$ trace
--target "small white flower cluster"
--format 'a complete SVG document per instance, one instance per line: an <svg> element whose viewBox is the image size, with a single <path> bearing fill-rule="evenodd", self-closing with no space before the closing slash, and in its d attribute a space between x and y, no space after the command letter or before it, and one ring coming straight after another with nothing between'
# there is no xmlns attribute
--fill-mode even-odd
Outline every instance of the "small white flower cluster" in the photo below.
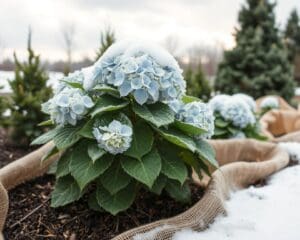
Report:
<svg viewBox="0 0 300 240"><path fill-rule="evenodd" d="M42 104L42 111L50 115L51 120L57 124L66 125L64 124L68 123L72 125L76 125L77 121L82 119L84 115L88 112L88 109L93 108L94 104L91 98L87 95L80 89L76 88L64 87L61 91L56 93L53 98L49 99L47 102Z"/></svg>
<svg viewBox="0 0 300 240"><path fill-rule="evenodd" d="M261 109L267 109L265 110L274 109L278 109L279 107L279 102L277 98L272 96L269 96L265 98L261 101L260 105Z"/></svg>
<svg viewBox="0 0 300 240"><path fill-rule="evenodd" d="M244 128L249 125L253 125L256 121L254 113L255 107L255 102L251 97L244 94L237 94L232 96L226 95L218 95L213 98L208 103L215 113L219 113L226 121L230 121L235 126L240 128Z"/></svg>
<svg viewBox="0 0 300 240"><path fill-rule="evenodd" d="M194 125L207 131L199 136L194 136L197 138L211 138L214 133L214 117L213 112L209 106L210 105L200 102L193 102L185 104L177 100L178 101L173 101L168 104L171 108L176 114L176 119Z"/></svg>
<svg viewBox="0 0 300 240"><path fill-rule="evenodd" d="M117 44L110 47L110 51L101 58L95 63L94 78L89 84L85 84L85 88L89 89L98 84L105 84L115 86L119 91L121 96L128 96L130 93L139 104L160 102L171 101L180 98L185 93L186 83L182 76L182 72L171 60L169 65L162 65L151 55L151 51L137 49L133 51L130 47L124 49L116 55L114 48L118 48L118 44ZM173 60L173 56L166 56L169 57ZM169 64L167 60L165 64Z"/></svg>
<svg viewBox="0 0 300 240"><path fill-rule="evenodd" d="M132 136L133 132L131 127L116 120L114 120L107 126L100 126L94 127L93 131L93 135L94 135L99 145L99 147L110 153L114 155L125 152L130 146L130 144L132 140Z"/></svg>

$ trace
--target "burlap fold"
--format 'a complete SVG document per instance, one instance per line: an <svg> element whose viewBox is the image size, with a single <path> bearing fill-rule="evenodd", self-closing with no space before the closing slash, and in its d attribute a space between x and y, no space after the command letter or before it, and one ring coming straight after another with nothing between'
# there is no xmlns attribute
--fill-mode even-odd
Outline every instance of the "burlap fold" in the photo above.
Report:
<svg viewBox="0 0 300 240"><path fill-rule="evenodd" d="M187 211L175 217L158 221L126 232L116 237L115 240L132 239L137 235L146 233L147 238L142 239L170 239L176 231L186 228L190 228L198 231L207 228L208 224L218 215L226 212L224 203L232 190L236 190L247 186L279 170L287 165L289 160L288 154L274 143L261 142L254 140L216 140L210 142L216 151L217 159L221 166L218 170L214 172L204 196L200 201ZM45 173L49 165L58 158L56 155L42 165L40 161L42 156L54 145L50 143L32 153L0 169L0 230L3 230L8 208L8 199L7 190L11 189L22 182L32 179ZM294 140L300 137L293 136Z"/></svg>

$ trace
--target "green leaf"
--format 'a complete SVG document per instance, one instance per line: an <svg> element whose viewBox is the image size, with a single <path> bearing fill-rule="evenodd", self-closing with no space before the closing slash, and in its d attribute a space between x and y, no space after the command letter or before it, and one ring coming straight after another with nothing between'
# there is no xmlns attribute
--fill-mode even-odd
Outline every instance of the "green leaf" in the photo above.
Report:
<svg viewBox="0 0 300 240"><path fill-rule="evenodd" d="M138 116L147 121L153 124L157 127L164 126L162 125L167 125L174 122L175 118L174 117L174 113L166 104L160 103L159 102L154 104L148 105L144 105L142 106L136 103L133 104L133 110Z"/></svg>
<svg viewBox="0 0 300 240"><path fill-rule="evenodd" d="M59 150L67 148L71 146L75 143L81 138L77 131L81 130L79 126L72 126L68 125L61 128L54 137L53 139L55 144Z"/></svg>
<svg viewBox="0 0 300 240"><path fill-rule="evenodd" d="M220 128L224 128L228 126L229 124L229 122L225 121L224 120L220 118L216 118L215 121L215 125Z"/></svg>
<svg viewBox="0 0 300 240"><path fill-rule="evenodd" d="M92 89L94 90L105 93L108 93L114 96L119 97L120 97L119 91L115 88L111 87L107 85L101 84L103 85L97 85Z"/></svg>
<svg viewBox="0 0 300 240"><path fill-rule="evenodd" d="M78 132L78 136L79 135L83 137L91 139L95 139L94 135L93 134L94 119L90 119Z"/></svg>
<svg viewBox="0 0 300 240"><path fill-rule="evenodd" d="M131 177L127 174L123 170L119 161L114 161L114 163L110 166L108 170L107 170L100 176L100 180L104 188L110 192L110 194L114 195L115 194L119 191L124 188L130 183L131 179Z"/></svg>
<svg viewBox="0 0 300 240"><path fill-rule="evenodd" d="M73 178L73 177L69 175L64 177L57 179L54 189L54 190L51 195L51 207L58 207L66 205L77 200L81 197L81 192L76 182Z"/></svg>
<svg viewBox="0 0 300 240"><path fill-rule="evenodd" d="M156 149L153 149L151 152L144 156L139 160L134 158L122 156L121 162L122 166L126 173L151 188L156 178L158 177L161 170L161 160L159 155Z"/></svg>
<svg viewBox="0 0 300 240"><path fill-rule="evenodd" d="M228 126L230 127L227 128L229 132L233 135L237 134L237 132L238 134L240 130L235 128L235 127Z"/></svg>
<svg viewBox="0 0 300 240"><path fill-rule="evenodd" d="M98 145L98 144L93 142L88 145L88 154L91 159L92 159L93 163L97 162L95 161L97 160L101 157L106 153L105 150L101 149Z"/></svg>
<svg viewBox="0 0 300 240"><path fill-rule="evenodd" d="M200 139L198 139L196 143L197 145L197 153L200 155L201 159L208 161L210 165L211 165L216 168L218 168L218 163L215 158L215 152L214 150L207 141Z"/></svg>
<svg viewBox="0 0 300 240"><path fill-rule="evenodd" d="M96 191L93 192L93 193L89 195L88 204L90 209L94 210L95 211L102 212L104 211L103 208L101 208L99 204L98 204Z"/></svg>
<svg viewBox="0 0 300 240"><path fill-rule="evenodd" d="M62 156L58 161L56 171L56 177L62 177L68 175L70 173L69 166L72 156L72 151L70 150L66 152L62 155Z"/></svg>
<svg viewBox="0 0 300 240"><path fill-rule="evenodd" d="M135 188L135 184L131 183L133 184L130 184L125 188L113 195L111 194L104 188L99 184L97 186L97 200L99 205L104 209L114 215L129 208L133 202L135 198L136 192Z"/></svg>
<svg viewBox="0 0 300 240"><path fill-rule="evenodd" d="M166 184L167 180L167 178L162 174L160 174L158 178L155 181L151 189L149 190L152 192L158 195L160 195Z"/></svg>
<svg viewBox="0 0 300 240"><path fill-rule="evenodd" d="M59 151L55 145L50 149L49 150L41 159L41 161L42 163L47 160L52 156L59 152Z"/></svg>
<svg viewBox="0 0 300 240"><path fill-rule="evenodd" d="M60 80L73 88L78 88L82 90L84 90L82 84L78 82L71 82L63 80Z"/></svg>
<svg viewBox="0 0 300 240"><path fill-rule="evenodd" d="M176 145L190 150L190 151L195 152L197 147L195 142L194 142L193 138L190 137L175 129L171 129L171 128L169 129L156 129L161 136L170 142Z"/></svg>
<svg viewBox="0 0 300 240"><path fill-rule="evenodd" d="M187 183L186 183L183 185L182 185L177 181L172 180L168 180L168 181L166 184L165 190L168 192L171 197L180 202L186 203L190 201L191 195L190 189Z"/></svg>
<svg viewBox="0 0 300 240"><path fill-rule="evenodd" d="M215 126L214 132L214 136L220 136L225 134L229 132L225 129L220 128L216 127Z"/></svg>
<svg viewBox="0 0 300 240"><path fill-rule="evenodd" d="M54 124L52 120L50 119L45 121L44 121L38 124L38 126L46 126L53 125Z"/></svg>
<svg viewBox="0 0 300 240"><path fill-rule="evenodd" d="M34 140L31 144L32 145L38 145L47 143L53 139L58 133L62 128L63 127L59 127L55 128L43 134Z"/></svg>
<svg viewBox="0 0 300 240"><path fill-rule="evenodd" d="M124 153L125 155L139 159L140 159L152 149L153 142L154 140L152 131L150 127L145 123L141 121L138 122L138 123L134 125L133 130L133 135L131 145L129 149Z"/></svg>
<svg viewBox="0 0 300 240"><path fill-rule="evenodd" d="M182 100L182 102L186 104L189 103L197 101L201 101L202 100L198 98L193 96L184 95L181 100Z"/></svg>
<svg viewBox="0 0 300 240"><path fill-rule="evenodd" d="M106 170L108 169L111 164L113 160L113 156L108 154L105 155L99 159L94 163L82 148L77 147L77 149L73 151L71 161L69 167L71 175L74 177L78 184L81 190L83 190L86 185L99 176Z"/></svg>
<svg viewBox="0 0 300 240"><path fill-rule="evenodd" d="M130 103L128 101L124 101L124 99L120 99L113 97L109 95L104 95L100 97L99 97L96 104L91 113L92 118L99 114L110 111L114 111L125 107Z"/></svg>
<svg viewBox="0 0 300 240"><path fill-rule="evenodd" d="M207 131L192 124L186 123L181 121L175 120L174 124L172 125L176 128L189 135L193 135L193 136L202 134L207 132Z"/></svg>

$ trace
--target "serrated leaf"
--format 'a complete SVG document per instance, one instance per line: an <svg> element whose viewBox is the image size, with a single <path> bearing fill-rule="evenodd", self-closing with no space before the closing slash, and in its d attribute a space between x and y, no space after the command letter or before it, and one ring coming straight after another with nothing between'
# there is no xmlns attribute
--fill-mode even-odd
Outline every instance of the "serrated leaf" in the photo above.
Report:
<svg viewBox="0 0 300 240"><path fill-rule="evenodd" d="M91 139L95 139L95 138L92 132L93 132L94 120L95 119L91 119L78 131L78 135L82 136L83 137Z"/></svg>
<svg viewBox="0 0 300 240"><path fill-rule="evenodd" d="M193 136L202 134L207 132L207 131L192 124L186 123L181 121L175 120L174 124L172 125L176 128L189 135L193 135Z"/></svg>
<svg viewBox="0 0 300 240"><path fill-rule="evenodd" d="M167 180L167 178L162 174L160 174L158 178L155 181L151 189L149 190L152 192L158 195L160 195L166 184Z"/></svg>
<svg viewBox="0 0 300 240"><path fill-rule="evenodd" d="M133 133L131 145L129 149L124 153L125 155L139 159L140 159L152 149L153 142L154 140L152 131L149 126L145 123L141 121L134 125L133 129Z"/></svg>
<svg viewBox="0 0 300 240"><path fill-rule="evenodd" d="M130 183L131 179L131 177L127 174L123 170L119 161L114 161L114 163L100 176L100 180L104 188L110 192L110 194L114 195L115 194L119 191L124 188Z"/></svg>
<svg viewBox="0 0 300 240"><path fill-rule="evenodd" d="M193 138L184 134L178 130L174 129L156 129L161 136L170 142L178 146L188 149L193 152L195 152L197 147L195 142Z"/></svg>
<svg viewBox="0 0 300 240"><path fill-rule="evenodd" d="M95 116L105 112L113 111L126 107L129 103L129 102L123 99L119 99L108 95L104 95L100 97L99 97L96 104L91 113L92 118L95 117Z"/></svg>
<svg viewBox="0 0 300 240"><path fill-rule="evenodd" d="M68 175L70 173L69 166L71 160L72 154L72 152L71 151L67 151L62 155L58 161L56 171L56 177L62 177Z"/></svg>
<svg viewBox="0 0 300 240"><path fill-rule="evenodd" d="M61 81L65 83L71 87L74 88L78 88L82 90L84 90L82 84L78 82L73 82L62 80Z"/></svg>
<svg viewBox="0 0 300 240"><path fill-rule="evenodd" d="M174 122L175 118L174 117L174 113L170 108L170 107L165 104L159 102L154 104L148 105L144 105L142 106L138 104L134 103L133 106L133 110L138 116L147 121L153 124L157 127L167 125Z"/></svg>
<svg viewBox="0 0 300 240"><path fill-rule="evenodd" d="M91 159L93 162L93 163L101 157L106 153L106 151L100 148L97 143L90 143L88 146L88 154Z"/></svg>
<svg viewBox="0 0 300 240"><path fill-rule="evenodd" d="M52 156L59 152L59 151L55 145L54 146L53 145L51 149L49 149L49 150L41 159L41 161L42 163L47 160Z"/></svg>
<svg viewBox="0 0 300 240"><path fill-rule="evenodd" d="M52 129L45 133L40 136L33 141L32 140L31 145L38 145L47 143L53 139L62 128L63 127L59 127Z"/></svg>
<svg viewBox="0 0 300 240"><path fill-rule="evenodd" d="M184 104L185 102L185 104L197 101L201 101L202 100L198 98L193 96L184 95L183 97L182 95L182 99L181 99Z"/></svg>
<svg viewBox="0 0 300 240"><path fill-rule="evenodd" d="M196 141L197 147L197 153L200 155L201 159L208 161L209 164L216 168L218 168L218 163L215 158L215 152L214 150L207 141L200 139Z"/></svg>
<svg viewBox="0 0 300 240"><path fill-rule="evenodd" d="M136 193L134 184L130 184L125 188L121 190L117 193L113 195L111 194L104 188L99 184L97 186L97 200L99 205L104 209L114 215L129 208L133 202L135 198Z"/></svg>
<svg viewBox="0 0 300 240"><path fill-rule="evenodd" d="M76 182L73 178L73 177L69 175L64 177L57 179L54 189L54 190L51 195L51 207L58 207L66 205L77 200L81 197L81 192Z"/></svg>
<svg viewBox="0 0 300 240"><path fill-rule="evenodd" d="M52 120L50 119L45 121L44 121L38 124L38 126L46 126L53 125L54 124Z"/></svg>
<svg viewBox="0 0 300 240"><path fill-rule="evenodd" d="M225 121L224 120L220 118L216 118L215 120L215 124L217 127L224 128L228 126L229 124L229 122Z"/></svg>
<svg viewBox="0 0 300 240"><path fill-rule="evenodd" d="M182 185L177 181L172 180L168 180L168 181L166 184L165 190L169 193L170 196L176 200L181 202L186 203L190 201L191 195L190 189L187 183L186 183L183 185Z"/></svg>
<svg viewBox="0 0 300 240"><path fill-rule="evenodd" d="M97 85L92 89L103 93L108 93L114 95L112 96L120 97L119 91L116 89L110 86L102 84L103 85Z"/></svg>
<svg viewBox="0 0 300 240"><path fill-rule="evenodd" d="M81 190L83 190L86 185L99 176L106 170L108 169L111 164L113 160L113 159L112 155L107 154L104 156L100 158L94 163L89 157L86 152L82 148L78 148L78 150L72 152L72 156L71 161L69 167L71 175L72 175L77 182Z"/></svg>
<svg viewBox="0 0 300 240"><path fill-rule="evenodd" d="M76 143L81 137L80 136L78 133L81 127L77 126L70 126L68 125L61 128L54 137L53 140L58 149L61 150L69 147Z"/></svg>
<svg viewBox="0 0 300 240"><path fill-rule="evenodd" d="M122 166L126 173L151 188L156 178L158 177L161 170L161 159L156 149L153 149L151 152L144 156L139 160L134 158L123 156L125 157L122 156L121 162Z"/></svg>

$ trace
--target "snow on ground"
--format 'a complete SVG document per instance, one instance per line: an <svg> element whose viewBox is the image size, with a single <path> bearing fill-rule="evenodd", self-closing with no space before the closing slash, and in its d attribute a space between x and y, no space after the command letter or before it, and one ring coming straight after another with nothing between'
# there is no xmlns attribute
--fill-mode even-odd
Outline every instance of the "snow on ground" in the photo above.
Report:
<svg viewBox="0 0 300 240"><path fill-rule="evenodd" d="M266 186L259 188L252 187L233 193L226 206L228 213L226 217L222 216L218 217L208 230L201 232L194 232L188 229L175 234L173 240L254 240L264 240L268 239L277 240L300 240L300 164L283 170L270 177ZM293 143L285 143L280 145L289 150L289 153L300 156L300 145Z"/></svg>

